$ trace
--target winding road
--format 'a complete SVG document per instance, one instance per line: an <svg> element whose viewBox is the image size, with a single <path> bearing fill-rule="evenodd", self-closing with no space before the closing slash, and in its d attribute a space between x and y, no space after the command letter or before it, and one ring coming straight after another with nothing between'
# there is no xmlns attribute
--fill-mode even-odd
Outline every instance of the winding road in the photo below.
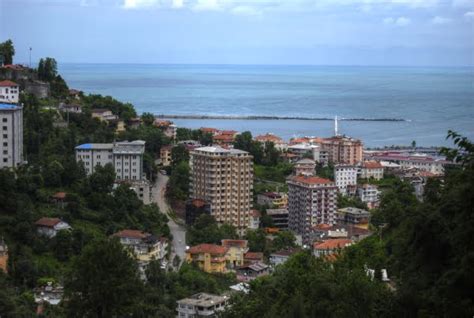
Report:
<svg viewBox="0 0 474 318"><path fill-rule="evenodd" d="M161 212L166 214L169 220L168 223L171 233L173 237L170 261L170 266L172 266L172 262L175 255L178 255L182 263L185 258L186 245L185 238L185 234L186 232L185 227L175 222L169 215L170 208L166 201L165 194L166 187L168 180L168 176L160 174L159 173L157 179L152 189L152 201L157 204Z"/></svg>

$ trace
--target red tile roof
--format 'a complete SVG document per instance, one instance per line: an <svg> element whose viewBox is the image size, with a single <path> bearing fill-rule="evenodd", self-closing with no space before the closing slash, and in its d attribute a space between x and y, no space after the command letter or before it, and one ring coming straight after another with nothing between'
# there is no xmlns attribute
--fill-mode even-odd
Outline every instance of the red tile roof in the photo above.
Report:
<svg viewBox="0 0 474 318"><path fill-rule="evenodd" d="M329 239L331 240L326 240L322 242L315 242L313 246L315 248L313 249L321 250L325 250L329 249L330 250L339 248L343 248L347 246L352 244L352 240L348 239Z"/></svg>
<svg viewBox="0 0 474 318"><path fill-rule="evenodd" d="M367 161L363 163L364 167L364 168L369 169L379 169L383 168L382 164L380 162L374 161Z"/></svg>
<svg viewBox="0 0 474 318"><path fill-rule="evenodd" d="M248 252L244 254L244 259L247 260L263 260L263 253L259 252Z"/></svg>
<svg viewBox="0 0 474 318"><path fill-rule="evenodd" d="M234 136L233 135L223 134L219 134L221 135L217 135L213 137L213 140L221 141L232 142L234 140Z"/></svg>
<svg viewBox="0 0 474 318"><path fill-rule="evenodd" d="M38 226L49 227L53 227L62 221L58 218L52 218L44 217L35 222L35 224Z"/></svg>
<svg viewBox="0 0 474 318"><path fill-rule="evenodd" d="M0 81L0 87L7 87L18 86L20 85L12 81L8 80L2 80L4 81Z"/></svg>
<svg viewBox="0 0 474 318"><path fill-rule="evenodd" d="M200 130L205 133L215 133L219 132L219 130L215 128L201 127Z"/></svg>
<svg viewBox="0 0 474 318"><path fill-rule="evenodd" d="M114 237L125 238L142 239L147 237L151 235L151 234L138 230L134 230L126 229L113 234Z"/></svg>
<svg viewBox="0 0 474 318"><path fill-rule="evenodd" d="M332 184L333 182L331 180L314 176L295 176L290 179L293 181L309 184Z"/></svg>
<svg viewBox="0 0 474 318"><path fill-rule="evenodd" d="M238 133L237 131L233 130L224 130L219 132L221 133L219 134L224 135L232 135L232 136Z"/></svg>
<svg viewBox="0 0 474 318"><path fill-rule="evenodd" d="M260 135L256 137L255 136L255 140L259 141L260 142L266 142L268 141L276 143L282 143L283 141L281 138L275 135L268 133L264 135Z"/></svg>
<svg viewBox="0 0 474 318"><path fill-rule="evenodd" d="M52 198L56 199L60 199L62 200L66 198L66 193L64 192L59 192L55 193L53 196L52 194Z"/></svg>
<svg viewBox="0 0 474 318"><path fill-rule="evenodd" d="M202 207L206 205L206 201L201 199L193 199L191 202L193 206L197 207L198 208Z"/></svg>
<svg viewBox="0 0 474 318"><path fill-rule="evenodd" d="M225 247L235 247L246 248L248 244L248 242L247 240L229 239L223 239L221 242L222 246Z"/></svg>
<svg viewBox="0 0 474 318"><path fill-rule="evenodd" d="M186 252L192 254L200 254L204 253L215 254L224 254L227 252L228 248L221 246L213 244L200 244L189 248Z"/></svg>

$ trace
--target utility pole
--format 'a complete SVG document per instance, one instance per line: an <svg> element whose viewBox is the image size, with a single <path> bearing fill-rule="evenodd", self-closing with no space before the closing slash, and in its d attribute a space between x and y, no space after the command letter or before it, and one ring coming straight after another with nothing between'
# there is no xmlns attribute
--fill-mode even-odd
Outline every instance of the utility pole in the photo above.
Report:
<svg viewBox="0 0 474 318"><path fill-rule="evenodd" d="M31 69L31 59L32 47L30 47L29 50L29 66Z"/></svg>

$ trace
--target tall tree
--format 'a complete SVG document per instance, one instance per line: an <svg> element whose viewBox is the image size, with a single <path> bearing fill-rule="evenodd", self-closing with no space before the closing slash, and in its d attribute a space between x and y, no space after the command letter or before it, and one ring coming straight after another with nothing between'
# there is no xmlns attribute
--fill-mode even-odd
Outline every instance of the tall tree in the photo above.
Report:
<svg viewBox="0 0 474 318"><path fill-rule="evenodd" d="M6 64L13 64L13 56L15 55L15 51L12 40L10 39L2 43L0 43L0 56L4 56L3 57L3 63Z"/></svg>

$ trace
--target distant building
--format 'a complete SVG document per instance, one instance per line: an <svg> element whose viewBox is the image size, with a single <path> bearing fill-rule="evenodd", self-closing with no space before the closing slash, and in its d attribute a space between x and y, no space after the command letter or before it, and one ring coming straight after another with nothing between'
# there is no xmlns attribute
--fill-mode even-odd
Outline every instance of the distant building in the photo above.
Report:
<svg viewBox="0 0 474 318"><path fill-rule="evenodd" d="M93 173L96 166L104 166L109 163L114 166L117 180L128 180L132 181L144 179L143 170L143 157L145 150L145 141L136 140L131 142L120 142L105 144L83 144L76 147L76 162L83 162L87 174L89 175Z"/></svg>
<svg viewBox="0 0 474 318"><path fill-rule="evenodd" d="M153 125L161 129L165 135L166 136L172 139L176 139L177 127L172 121L160 119L156 118Z"/></svg>
<svg viewBox="0 0 474 318"><path fill-rule="evenodd" d="M260 223L261 213L257 210L253 209L251 212L250 219L249 229L255 230L259 228L260 227Z"/></svg>
<svg viewBox="0 0 474 318"><path fill-rule="evenodd" d="M63 298L64 290L63 286L59 285L55 286L52 282L48 282L46 286L38 287L34 289L34 300L38 305L38 309L43 310L43 304L46 303L55 306L59 304Z"/></svg>
<svg viewBox="0 0 474 318"><path fill-rule="evenodd" d="M289 228L297 234L301 235L304 243L307 243L312 227L318 224L324 223L332 225L336 223L336 202L337 188L332 180L311 176L294 176L287 179L288 189L288 196Z"/></svg>
<svg viewBox="0 0 474 318"><path fill-rule="evenodd" d="M211 214L219 223L227 223L235 226L241 232L250 226L250 220L252 208L253 168L253 157L247 152L235 149L226 149L216 146L214 147L205 147L197 148L190 152L190 166L191 170L190 197L196 199L202 199L211 204Z"/></svg>
<svg viewBox="0 0 474 318"><path fill-rule="evenodd" d="M303 143L293 144L288 147L288 152L292 154L296 155L301 159L309 156L316 162L324 164L328 164L328 156L327 151L322 150L320 146L315 144Z"/></svg>
<svg viewBox="0 0 474 318"><path fill-rule="evenodd" d="M247 282L255 279L262 276L268 275L270 272L270 267L267 265L263 263L259 262L255 262L255 263L250 264L239 267L236 271L236 276L238 281L243 282Z"/></svg>
<svg viewBox="0 0 474 318"><path fill-rule="evenodd" d="M357 188L357 195L360 199L362 202L366 203L369 209L377 208L379 206L380 202L380 191L379 191L377 186L376 185L368 184L363 184Z"/></svg>
<svg viewBox="0 0 474 318"><path fill-rule="evenodd" d="M244 264L250 264L258 262L263 262L264 258L264 254L260 252L248 252L244 254Z"/></svg>
<svg viewBox="0 0 474 318"><path fill-rule="evenodd" d="M368 211L361 209L353 207L345 207L347 208L342 208L337 211L338 218L338 222L345 224L352 224L359 227L367 229L369 224L371 215Z"/></svg>
<svg viewBox="0 0 474 318"><path fill-rule="evenodd" d="M361 141L357 139L352 138L345 136L338 135L336 136L322 139L319 144L322 151L326 151L328 155L328 161L335 164L343 164L354 165L362 161L363 157L363 145Z"/></svg>
<svg viewBox="0 0 474 318"><path fill-rule="evenodd" d="M145 179L141 179L143 180L119 180L115 182L114 186L118 186L121 184L126 184L129 188L130 190L134 191L139 199L145 204L151 204L152 202L152 195L151 190L152 186L150 182Z"/></svg>
<svg viewBox="0 0 474 318"><path fill-rule="evenodd" d="M211 244L201 244L196 246L190 247L186 252L186 261L189 263L193 263L197 265L200 269L208 273L225 273L227 270L227 261L226 256L228 248L222 246Z"/></svg>
<svg viewBox="0 0 474 318"><path fill-rule="evenodd" d="M379 162L375 161L366 161L364 162L363 162L360 168L360 178L367 179L368 179L372 178L376 180L380 180L383 178L384 174L384 169L383 165Z"/></svg>
<svg viewBox="0 0 474 318"><path fill-rule="evenodd" d="M228 304L229 298L228 296L220 296L204 293L199 293L192 296L177 301L177 309L176 309L178 313L177 317L182 318L210 317L215 317L217 313L218 313L224 310Z"/></svg>
<svg viewBox="0 0 474 318"><path fill-rule="evenodd" d="M162 166L170 166L172 162L172 157L171 155L173 146L169 145L165 145L160 148L160 158Z"/></svg>
<svg viewBox="0 0 474 318"><path fill-rule="evenodd" d="M0 103L0 168L14 168L24 163L23 154L23 108L19 105Z"/></svg>
<svg viewBox="0 0 474 318"><path fill-rule="evenodd" d="M231 130L229 131L220 131L217 135L213 135L213 144L215 144L223 147L228 148L232 147L233 144L238 133L239 132Z"/></svg>
<svg viewBox="0 0 474 318"><path fill-rule="evenodd" d="M227 249L226 256L226 260L229 268L233 268L244 265L244 254L248 252L249 248L248 247L248 240L230 239L224 239L220 242L222 246Z"/></svg>
<svg viewBox="0 0 474 318"><path fill-rule="evenodd" d="M286 193L282 192L265 192L267 193L262 193L257 195L257 203L260 205L271 207L280 208L286 207L288 204L288 196Z"/></svg>
<svg viewBox="0 0 474 318"><path fill-rule="evenodd" d="M0 103L8 103L17 104L19 101L19 96L20 88L19 84L9 80L2 80L4 81L0 81Z"/></svg>
<svg viewBox="0 0 474 318"><path fill-rule="evenodd" d="M82 113L82 106L78 104L67 104L61 103L59 106L59 110L66 113L74 113L78 114Z"/></svg>
<svg viewBox="0 0 474 318"><path fill-rule="evenodd" d="M187 226L188 225L192 225L201 215L205 214L210 215L211 211L211 207L209 203L208 204L205 200L199 199L189 199L186 204L186 215L185 217Z"/></svg>
<svg viewBox="0 0 474 318"><path fill-rule="evenodd" d="M291 256L299 252L300 252L300 250L295 248L290 248L292 249L286 249L275 252L270 254L269 261L273 266L284 264Z"/></svg>
<svg viewBox="0 0 474 318"><path fill-rule="evenodd" d="M311 176L315 175L316 164L314 160L309 159L305 158L307 159L302 159L296 162L294 167L295 175L300 175Z"/></svg>
<svg viewBox="0 0 474 318"><path fill-rule="evenodd" d="M35 222L35 223L38 235L47 236L45 237L51 238L55 237L59 231L63 230L67 230L71 229L71 226L67 223L58 218L52 218L44 217Z"/></svg>
<svg viewBox="0 0 474 318"><path fill-rule="evenodd" d="M288 218L289 220L288 213L288 209L286 208L281 208L279 209L267 209L266 212L267 215L272 218L272 219L274 226L282 230L284 230L288 229Z"/></svg>
<svg viewBox="0 0 474 318"><path fill-rule="evenodd" d="M200 129L202 133L206 134L208 133L212 135L213 136L218 135L220 132L220 130L215 128L201 127Z"/></svg>
<svg viewBox="0 0 474 318"><path fill-rule="evenodd" d="M8 247L6 243L3 238L2 236L0 239L0 270L4 271L6 274L8 271L8 260L9 256Z"/></svg>
<svg viewBox="0 0 474 318"><path fill-rule="evenodd" d="M415 168L433 173L433 174L442 175L444 174L444 167L448 165L452 165L453 163L442 158L437 157L429 155L419 154L414 154L386 151L378 152L370 153L368 157L373 160L384 162L386 166L388 162L399 165L401 169L406 169Z"/></svg>
<svg viewBox="0 0 474 318"><path fill-rule="evenodd" d="M118 116L113 114L111 110L105 109L92 109L91 113L92 117L92 118L96 118L100 120L100 121L104 121L108 122L115 121L118 119Z"/></svg>
<svg viewBox="0 0 474 318"><path fill-rule="evenodd" d="M149 233L138 230L125 229L112 235L113 237L117 237L122 245L128 248L132 253L141 266L145 267L153 260L164 260L168 244L168 240L163 237L159 238Z"/></svg>
<svg viewBox="0 0 474 318"><path fill-rule="evenodd" d="M341 224L333 225L321 224L313 227L311 237L311 241L322 241L330 239L342 238L346 238L351 240L355 242L359 241L371 235L373 233L367 229L362 227L358 227L358 225L348 224Z"/></svg>
<svg viewBox="0 0 474 318"><path fill-rule="evenodd" d="M204 147L198 141L194 140L182 140L184 141L180 141L176 144L180 145L180 144L184 145L185 148L189 151L191 151L197 148Z"/></svg>
<svg viewBox="0 0 474 318"><path fill-rule="evenodd" d="M70 97L74 98L74 99L78 100L82 97L80 96L84 93L82 91L74 89L69 89L68 93Z"/></svg>
<svg viewBox="0 0 474 318"><path fill-rule="evenodd" d="M353 244L352 240L348 239L331 239L321 242L315 242L313 245L313 253L315 257L321 257L330 255L336 253L341 250Z"/></svg>
<svg viewBox="0 0 474 318"><path fill-rule="evenodd" d="M255 136L255 140L263 144L269 142L273 143L276 149L280 151L284 151L288 149L288 144L283 141L283 139L273 134L269 133L268 133L264 135Z"/></svg>
<svg viewBox="0 0 474 318"><path fill-rule="evenodd" d="M349 194L350 190L350 186L357 186L357 174L358 170L357 167L350 165L334 165L334 176L335 182L341 194L345 195Z"/></svg>
<svg viewBox="0 0 474 318"><path fill-rule="evenodd" d="M126 131L126 126L124 121L123 120L119 120L117 123L117 126L115 132L118 134Z"/></svg>

